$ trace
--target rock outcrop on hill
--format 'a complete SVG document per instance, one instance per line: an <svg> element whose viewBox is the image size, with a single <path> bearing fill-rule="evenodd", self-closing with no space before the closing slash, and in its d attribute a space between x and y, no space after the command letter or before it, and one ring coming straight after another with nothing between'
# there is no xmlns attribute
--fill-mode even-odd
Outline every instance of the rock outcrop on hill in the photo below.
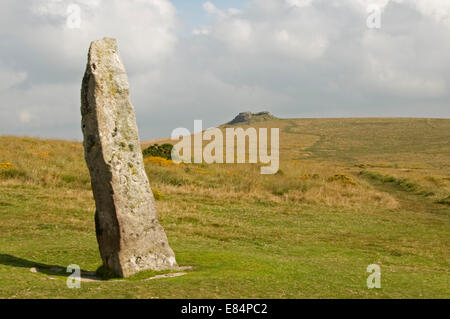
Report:
<svg viewBox="0 0 450 319"><path fill-rule="evenodd" d="M237 124L250 124L256 122L268 121L271 120L276 119L276 117L266 111L262 111L264 112L253 113L249 112L242 112L237 115L233 120L226 124L232 125Z"/></svg>

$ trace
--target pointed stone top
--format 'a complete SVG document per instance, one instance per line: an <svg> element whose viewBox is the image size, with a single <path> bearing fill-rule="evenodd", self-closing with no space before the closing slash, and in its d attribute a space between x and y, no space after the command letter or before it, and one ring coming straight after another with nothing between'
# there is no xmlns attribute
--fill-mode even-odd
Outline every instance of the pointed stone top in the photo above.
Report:
<svg viewBox="0 0 450 319"><path fill-rule="evenodd" d="M119 54L117 42L115 38L103 38L105 39L92 41L89 50L86 74L92 74L98 88L102 89L98 91L109 98L113 98L117 96L128 97L129 95L129 87L128 78L123 64Z"/></svg>
<svg viewBox="0 0 450 319"><path fill-rule="evenodd" d="M109 53L117 53L118 49L117 40L114 38L108 38L106 37L100 40L96 40L92 41L90 47L89 52L89 56L90 58L93 54L98 55L106 55Z"/></svg>

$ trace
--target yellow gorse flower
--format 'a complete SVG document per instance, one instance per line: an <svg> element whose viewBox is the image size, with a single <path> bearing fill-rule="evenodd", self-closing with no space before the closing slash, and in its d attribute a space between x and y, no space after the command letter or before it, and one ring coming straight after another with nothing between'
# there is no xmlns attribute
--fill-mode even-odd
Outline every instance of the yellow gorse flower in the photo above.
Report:
<svg viewBox="0 0 450 319"><path fill-rule="evenodd" d="M158 200L163 198L163 194L158 190L157 189L153 189L153 192L152 190L155 200Z"/></svg>
<svg viewBox="0 0 450 319"><path fill-rule="evenodd" d="M51 155L47 152L39 152L35 154L39 155L37 156L44 157L48 157Z"/></svg>
<svg viewBox="0 0 450 319"><path fill-rule="evenodd" d="M174 163L172 160L164 159L166 158L157 157L153 157L151 156L144 159L145 164L146 163L148 163L157 164L163 166L167 166L174 165Z"/></svg>
<svg viewBox="0 0 450 319"><path fill-rule="evenodd" d="M338 181L342 182L344 184L356 185L356 184L351 178L344 174L340 173L338 173L333 176L328 178L328 180L329 182Z"/></svg>
<svg viewBox="0 0 450 319"><path fill-rule="evenodd" d="M12 163L8 162L4 162L0 163L0 168L5 169L11 168L13 167Z"/></svg>

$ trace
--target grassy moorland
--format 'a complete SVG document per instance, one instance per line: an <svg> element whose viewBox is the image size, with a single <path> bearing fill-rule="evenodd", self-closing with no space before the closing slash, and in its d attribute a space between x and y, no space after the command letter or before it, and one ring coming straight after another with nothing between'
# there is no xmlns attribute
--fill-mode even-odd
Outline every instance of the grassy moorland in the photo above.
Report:
<svg viewBox="0 0 450 319"><path fill-rule="evenodd" d="M76 263L85 271L95 271L101 264L94 229L94 203L81 143L1 136L0 139L0 187L0 298L342 298L450 298L450 119L287 119L255 123L259 127L280 127L281 170L277 175L261 176L257 164L226 165L182 164L151 158L145 164L158 205L160 221L165 228L180 265L196 267L183 276L146 281L151 272L120 281L82 282L82 289L67 289L66 274L54 270ZM374 262L382 267L381 289L366 289L366 267Z"/></svg>

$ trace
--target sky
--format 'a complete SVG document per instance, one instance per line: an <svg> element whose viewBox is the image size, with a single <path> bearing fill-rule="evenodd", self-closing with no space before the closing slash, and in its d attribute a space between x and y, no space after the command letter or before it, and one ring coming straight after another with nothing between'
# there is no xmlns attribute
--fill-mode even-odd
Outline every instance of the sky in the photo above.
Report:
<svg viewBox="0 0 450 319"><path fill-rule="evenodd" d="M192 31L196 29L199 26L204 25L211 21L210 17L204 9L203 6L207 1L203 0L171 0L177 11L177 15L179 18L181 26L178 31L178 34L182 36L188 36L192 35ZM241 8L245 2L244 0L217 0L212 2L216 7L222 10L225 10L229 8Z"/></svg>
<svg viewBox="0 0 450 319"><path fill-rule="evenodd" d="M0 6L0 134L76 140L81 140L80 89L90 41L112 36L118 40L119 50L128 75L141 139L146 140L169 136L176 127L186 127L192 131L194 119L202 119L206 129L229 121L241 111L269 111L279 117L450 117L450 0L212 0L208 1L190 0L1 0Z"/></svg>

